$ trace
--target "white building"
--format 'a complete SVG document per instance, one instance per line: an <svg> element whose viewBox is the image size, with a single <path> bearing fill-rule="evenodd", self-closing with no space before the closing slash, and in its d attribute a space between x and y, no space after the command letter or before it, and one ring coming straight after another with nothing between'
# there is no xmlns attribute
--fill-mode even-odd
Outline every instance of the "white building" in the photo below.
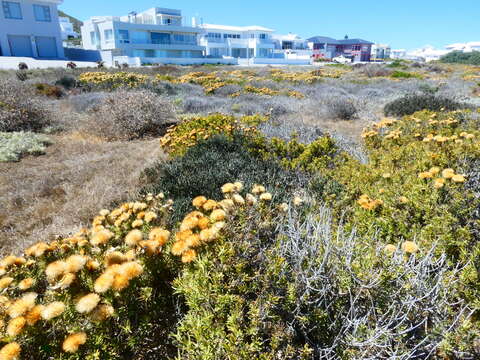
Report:
<svg viewBox="0 0 480 360"><path fill-rule="evenodd" d="M273 30L259 26L248 26L244 27L208 24L203 24L199 26L203 33L200 39L200 44L206 48L206 56L214 58L221 58L230 57L243 59L260 58L268 58L272 57L275 46L272 37Z"/></svg>
<svg viewBox="0 0 480 360"><path fill-rule="evenodd" d="M309 49L307 40L302 38L296 34L290 33L286 35L274 34L273 33L272 38L275 44L275 50L307 50Z"/></svg>
<svg viewBox="0 0 480 360"><path fill-rule="evenodd" d="M459 43L453 44L446 46L446 49L450 51L460 51L465 52L480 51L480 42L469 42L465 43Z"/></svg>
<svg viewBox="0 0 480 360"><path fill-rule="evenodd" d="M82 34L83 48L89 50L101 50L103 54L110 53L112 62L131 63L133 58L135 64L142 63L174 63L183 64L194 63L194 59L202 59L205 47L198 44L198 38L203 29L182 25L182 15L180 10L161 8L153 8L141 13L133 12L126 16L120 17L105 16L101 17L93 17L84 23L82 27Z"/></svg>
<svg viewBox="0 0 480 360"><path fill-rule="evenodd" d="M0 18L0 56L30 57L44 59L64 58L64 54L60 29L57 6L63 2L63 0L10 0L8 1L1 1Z"/></svg>
<svg viewBox="0 0 480 360"><path fill-rule="evenodd" d="M407 54L407 50L403 49L392 49L390 55L391 58L394 59L403 59L405 58Z"/></svg>
<svg viewBox="0 0 480 360"><path fill-rule="evenodd" d="M382 61L386 59L390 58L391 54L392 51L390 46L386 44L373 44L371 50L371 60L374 61Z"/></svg>
<svg viewBox="0 0 480 360"><path fill-rule="evenodd" d="M59 17L59 20L61 31L62 40L69 40L74 39L79 37L78 33L74 31L73 26L73 25L68 17Z"/></svg>

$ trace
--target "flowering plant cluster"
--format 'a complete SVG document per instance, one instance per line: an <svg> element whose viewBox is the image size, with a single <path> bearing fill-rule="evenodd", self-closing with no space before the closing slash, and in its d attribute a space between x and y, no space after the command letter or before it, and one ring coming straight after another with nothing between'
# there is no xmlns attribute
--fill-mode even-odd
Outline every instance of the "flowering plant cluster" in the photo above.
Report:
<svg viewBox="0 0 480 360"><path fill-rule="evenodd" d="M136 88L148 82L149 78L148 76L131 72L86 72L79 75L79 80L81 84L90 85L104 89L115 89L121 87L132 88Z"/></svg>

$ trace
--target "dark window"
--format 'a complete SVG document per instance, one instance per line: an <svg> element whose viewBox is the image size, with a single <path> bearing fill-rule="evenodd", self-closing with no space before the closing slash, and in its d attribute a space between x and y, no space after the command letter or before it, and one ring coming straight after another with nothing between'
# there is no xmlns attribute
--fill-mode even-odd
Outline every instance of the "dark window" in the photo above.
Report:
<svg viewBox="0 0 480 360"><path fill-rule="evenodd" d="M22 19L22 12L20 3L16 2L6 1L2 1L3 9L5 18L10 19Z"/></svg>

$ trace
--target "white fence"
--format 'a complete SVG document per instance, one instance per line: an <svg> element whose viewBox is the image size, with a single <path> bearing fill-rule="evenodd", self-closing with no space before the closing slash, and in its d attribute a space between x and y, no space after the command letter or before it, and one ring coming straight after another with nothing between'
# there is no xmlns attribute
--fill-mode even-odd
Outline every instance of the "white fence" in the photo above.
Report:
<svg viewBox="0 0 480 360"><path fill-rule="evenodd" d="M66 65L71 61L67 60L40 60L28 57L14 57L0 56L0 69L9 70L16 69L18 70L19 63L26 63L29 69L35 69L58 68L66 68ZM98 65L94 62L84 62L74 61L77 67L95 67Z"/></svg>

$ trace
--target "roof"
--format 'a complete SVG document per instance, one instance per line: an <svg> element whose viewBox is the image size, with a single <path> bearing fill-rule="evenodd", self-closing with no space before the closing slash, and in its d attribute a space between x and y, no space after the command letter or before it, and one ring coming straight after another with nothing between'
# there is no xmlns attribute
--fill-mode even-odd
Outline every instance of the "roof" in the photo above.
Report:
<svg viewBox="0 0 480 360"><path fill-rule="evenodd" d="M321 36L317 36L306 39L310 42L319 43L324 43L342 45L364 44L373 44L375 43L366 40L355 38L357 39L349 39L337 40L329 37Z"/></svg>
<svg viewBox="0 0 480 360"><path fill-rule="evenodd" d="M225 25L207 24L203 24L199 26L204 29L211 30L217 30L236 31L240 32L249 31L257 31L270 32L274 32L274 30L260 26L229 26Z"/></svg>
<svg viewBox="0 0 480 360"><path fill-rule="evenodd" d="M317 36L307 39L307 41L317 43L324 43L335 44L339 44L338 40L329 37L321 36Z"/></svg>

